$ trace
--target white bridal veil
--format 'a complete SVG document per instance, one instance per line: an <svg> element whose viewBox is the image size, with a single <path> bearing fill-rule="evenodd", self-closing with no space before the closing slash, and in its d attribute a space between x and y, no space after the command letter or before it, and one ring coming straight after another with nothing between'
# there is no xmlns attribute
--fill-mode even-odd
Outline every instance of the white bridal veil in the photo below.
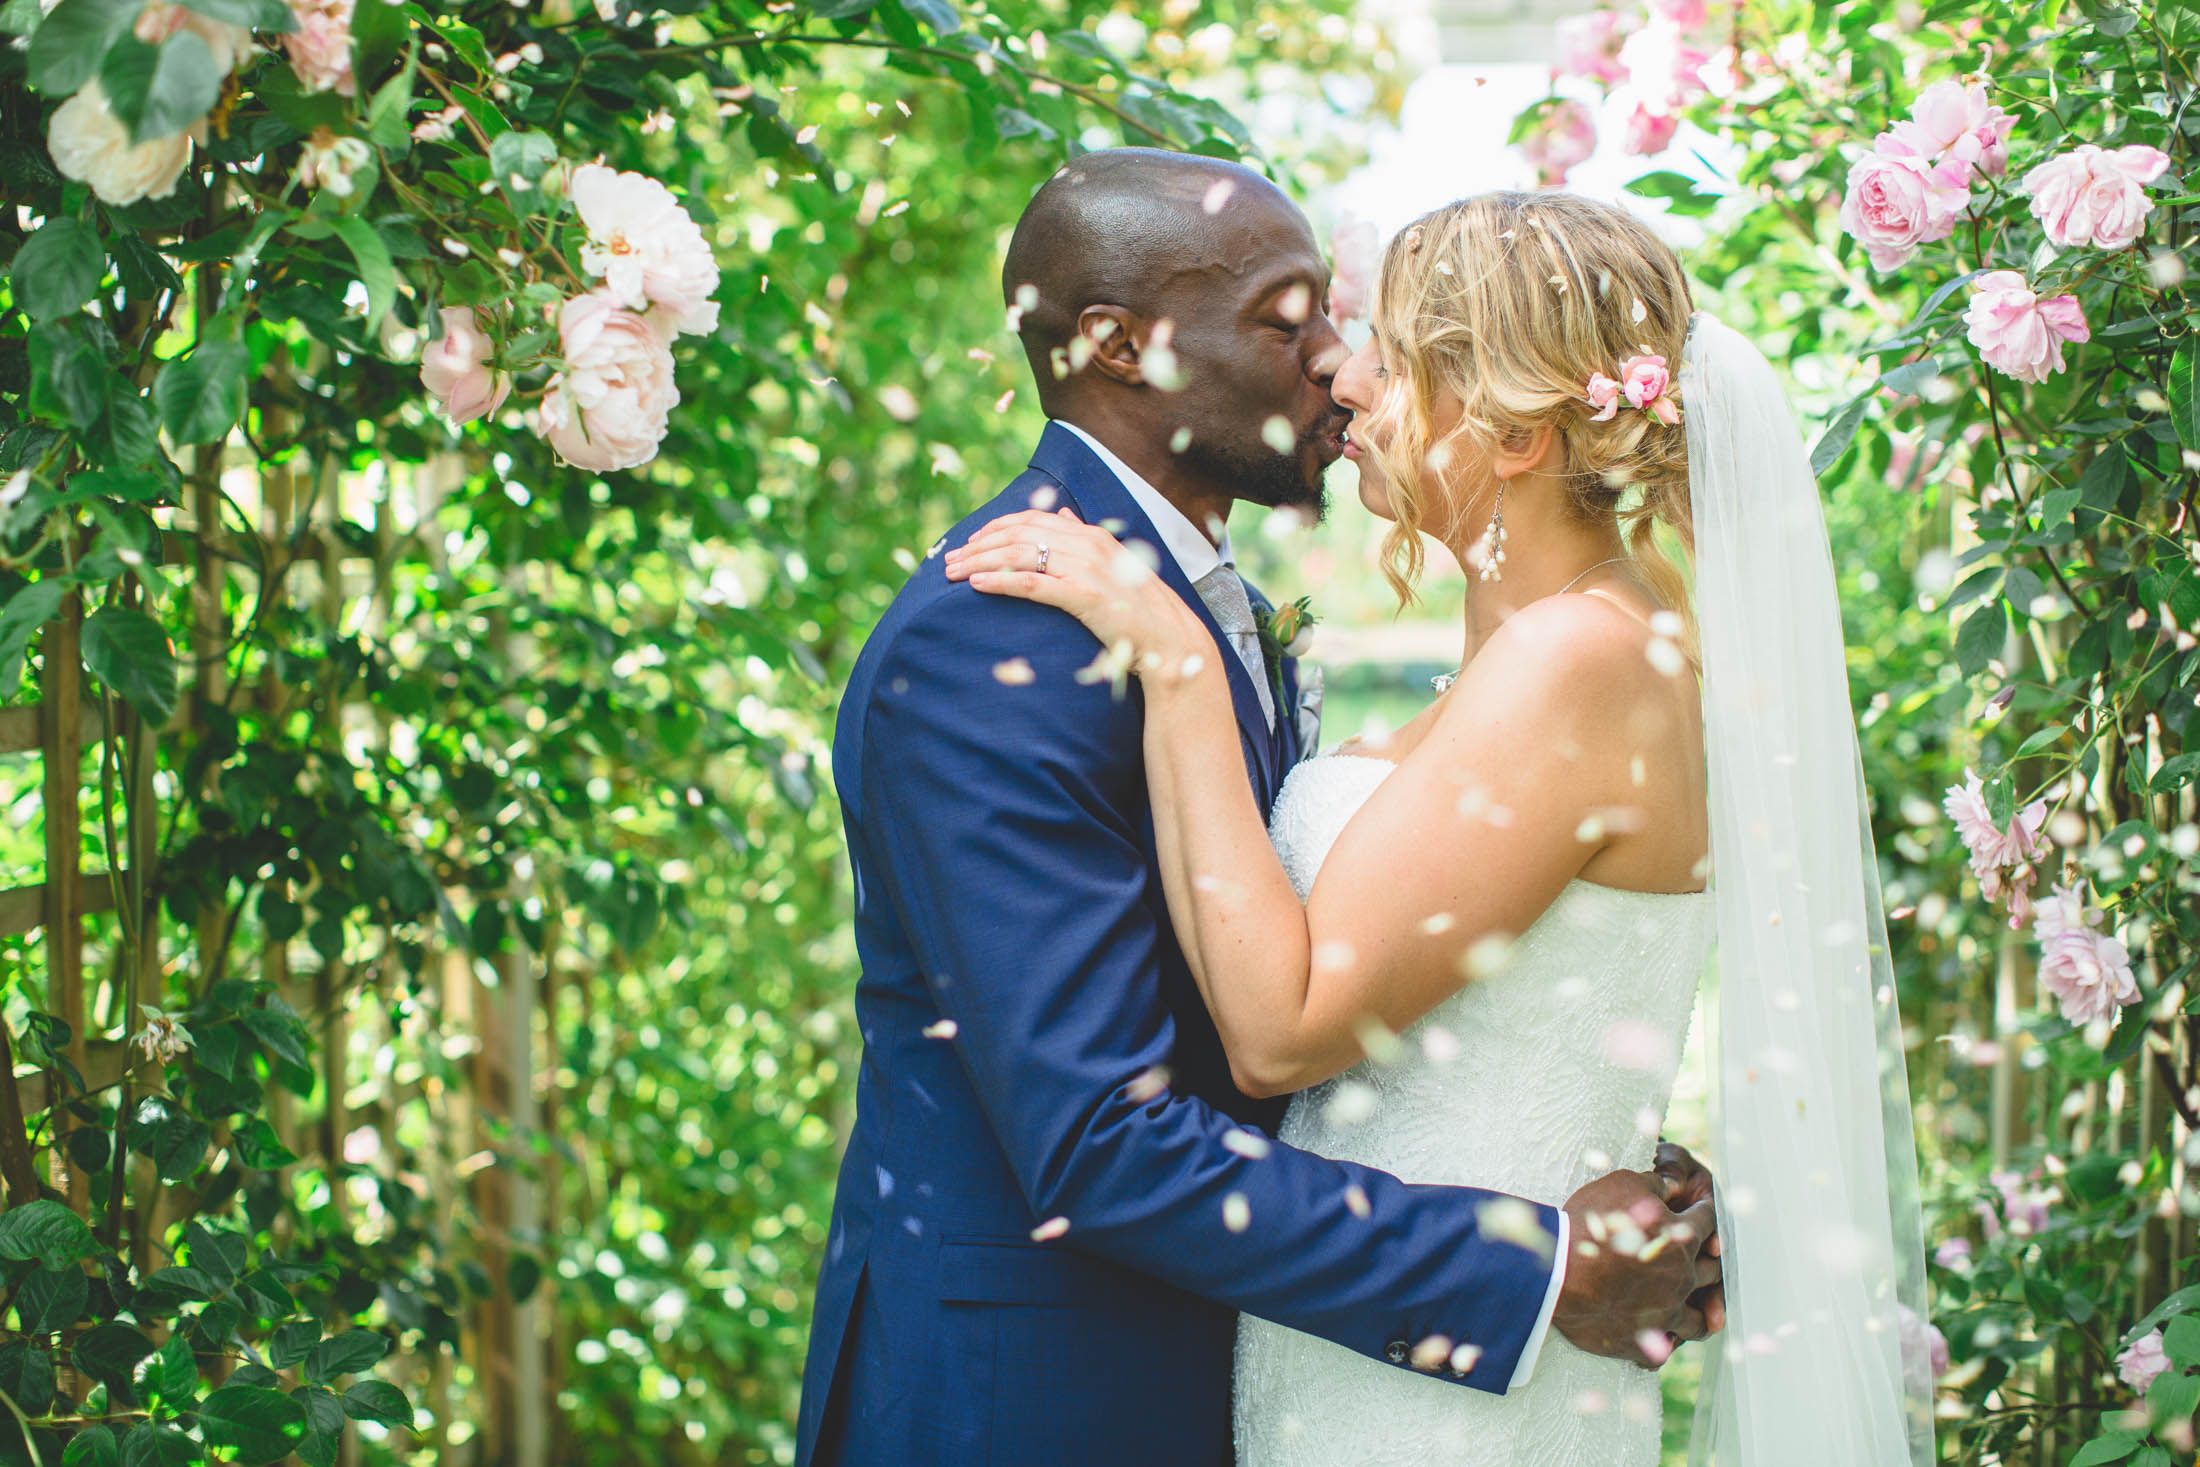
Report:
<svg viewBox="0 0 2200 1467"><path fill-rule="evenodd" d="M1915 1154L1894 989L1846 670L1835 579L1818 487L1783 389L1763 354L1733 329L1700 311L1692 319L1679 379L1690 477L1710 799L1718 981L1712 1006L1712 1141L1728 1307L1727 1331L1710 1342L1691 1455L1697 1467L1922 1467L1933 1459L1930 1368L1923 1345L1924 1275Z"/></svg>

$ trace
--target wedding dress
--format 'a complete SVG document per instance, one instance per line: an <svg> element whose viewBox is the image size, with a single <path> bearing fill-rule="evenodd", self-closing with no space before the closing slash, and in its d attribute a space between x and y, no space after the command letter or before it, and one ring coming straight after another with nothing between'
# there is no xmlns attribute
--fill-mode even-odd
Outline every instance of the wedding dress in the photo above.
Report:
<svg viewBox="0 0 2200 1467"><path fill-rule="evenodd" d="M1580 1186L1613 1169L1650 1167L1716 920L1710 895L1635 893L1575 879L1513 945L1501 972L1472 981L1406 1030L1395 1053L1368 1060L1293 1097L1279 1136L1301 1149L1376 1166L1409 1181L1476 1185L1559 1206ZM1589 1355L1550 1331L1528 1383L1500 1397L1371 1359L1320 1338L1243 1315L1236 1346L1234 1417L1238 1467L1655 1467L1661 1454L1658 1377L1629 1363ZM1270 837L1302 901L1339 833L1395 766L1387 760L1331 752L1293 769L1275 802Z"/></svg>

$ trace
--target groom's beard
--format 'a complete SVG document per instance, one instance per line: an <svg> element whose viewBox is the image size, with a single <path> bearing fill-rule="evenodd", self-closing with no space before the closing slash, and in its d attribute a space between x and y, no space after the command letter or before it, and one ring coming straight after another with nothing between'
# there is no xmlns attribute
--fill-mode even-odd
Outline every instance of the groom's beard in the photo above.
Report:
<svg viewBox="0 0 2200 1467"><path fill-rule="evenodd" d="M1329 505L1326 480L1327 465L1317 469L1311 483L1306 478L1305 464L1321 462L1322 442L1336 431L1333 425L1323 424L1306 431L1289 455L1278 454L1263 441L1248 447L1232 444L1189 445L1183 455L1209 482L1228 484L1235 499L1267 507L1294 509L1317 525L1325 521Z"/></svg>

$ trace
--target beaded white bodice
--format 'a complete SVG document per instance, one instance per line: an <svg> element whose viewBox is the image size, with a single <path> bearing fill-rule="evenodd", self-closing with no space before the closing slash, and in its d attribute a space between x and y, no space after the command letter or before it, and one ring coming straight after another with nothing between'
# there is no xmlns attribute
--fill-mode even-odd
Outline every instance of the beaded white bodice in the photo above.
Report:
<svg viewBox="0 0 2200 1467"><path fill-rule="evenodd" d="M1556 1205L1606 1170L1649 1166L1686 1037L1698 978L1713 937L1714 907L1708 894L1640 894L1575 879L1513 945L1502 970L1471 982L1406 1029L1386 1063L1370 1059L1293 1097L1279 1136L1297 1148L1377 1166L1409 1181L1476 1185ZM1239 1328L1234 1399L1238 1467L1435 1467L1654 1467L1660 1453L1657 1379L1633 1366L1584 1354L1553 1331L1527 1384L1500 1397L1370 1359L1327 1341L1245 1315ZM1302 901L1339 833L1396 766L1378 759L1328 753L1292 770L1274 806L1270 837Z"/></svg>

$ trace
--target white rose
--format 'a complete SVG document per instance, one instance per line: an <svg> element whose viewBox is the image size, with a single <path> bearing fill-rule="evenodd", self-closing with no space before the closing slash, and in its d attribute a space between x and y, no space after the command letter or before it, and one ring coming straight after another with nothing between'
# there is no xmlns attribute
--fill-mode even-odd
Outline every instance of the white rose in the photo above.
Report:
<svg viewBox="0 0 2200 1467"><path fill-rule="evenodd" d="M719 285L720 273L702 230L663 183L635 172L614 170L601 164L586 164L572 170L568 192L589 235L580 256L584 271L602 278L622 306L667 318L671 332L708 333L717 326L718 306L710 298Z"/></svg>
<svg viewBox="0 0 2200 1467"><path fill-rule="evenodd" d="M114 115L101 84L94 78L58 107L49 125L48 147L56 166L64 176L88 184L102 201L117 206L172 195L190 156L194 134L203 135L203 122L190 131L133 144L123 123Z"/></svg>

